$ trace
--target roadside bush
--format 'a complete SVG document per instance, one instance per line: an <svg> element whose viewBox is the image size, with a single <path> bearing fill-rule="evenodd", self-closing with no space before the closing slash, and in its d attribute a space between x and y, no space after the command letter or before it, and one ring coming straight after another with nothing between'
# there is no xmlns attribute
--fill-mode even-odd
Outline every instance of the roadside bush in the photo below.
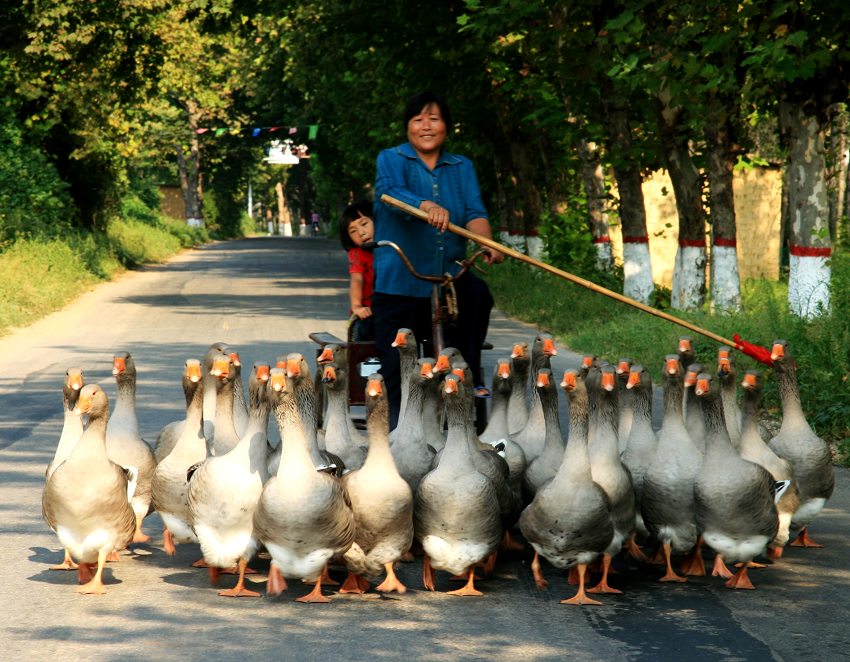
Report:
<svg viewBox="0 0 850 662"><path fill-rule="evenodd" d="M89 272L83 259L68 244L58 240L20 240L0 255L0 332L8 331L10 327L26 325L60 308L96 282L97 278Z"/></svg>
<svg viewBox="0 0 850 662"><path fill-rule="evenodd" d="M134 266L147 262L160 262L181 249L180 240L173 234L159 227L152 227L138 221L130 220L114 220L110 223L107 233L111 246L121 263L127 266Z"/></svg>

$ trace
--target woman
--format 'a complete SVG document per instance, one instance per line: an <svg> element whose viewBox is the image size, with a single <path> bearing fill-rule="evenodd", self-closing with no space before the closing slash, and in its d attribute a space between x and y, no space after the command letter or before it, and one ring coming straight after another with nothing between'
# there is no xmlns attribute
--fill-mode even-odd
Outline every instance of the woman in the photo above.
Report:
<svg viewBox="0 0 850 662"><path fill-rule="evenodd" d="M466 239L445 231L450 222L488 238L493 237L472 163L465 157L447 152L443 148L452 120L446 101L432 92L422 92L411 98L403 114L408 142L380 152L377 161L375 216L375 240L392 240L404 250L419 274L456 274L460 268L455 262L466 257ZM375 252L375 291L372 298L372 311L375 318L375 338L382 364L382 372L389 396L391 429L396 426L400 402L399 356L391 344L399 327L411 328L418 339L431 339L430 283L414 279L394 251L383 249ZM470 366L477 383L481 384L480 351L486 336L493 301L485 283L468 271L455 283L459 313L457 324L445 330L446 343L459 349ZM384 193L429 213L427 224L380 202ZM489 264L503 261L503 254L488 247L484 259ZM487 396L484 387L477 394Z"/></svg>

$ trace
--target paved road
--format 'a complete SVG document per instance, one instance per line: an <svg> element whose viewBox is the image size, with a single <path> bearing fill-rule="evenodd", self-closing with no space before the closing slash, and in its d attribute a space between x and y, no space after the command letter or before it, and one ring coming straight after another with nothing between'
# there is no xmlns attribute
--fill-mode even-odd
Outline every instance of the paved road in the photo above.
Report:
<svg viewBox="0 0 850 662"><path fill-rule="evenodd" d="M173 559L162 553L159 518L153 514L144 526L155 537L152 545L139 545L106 571L107 596L80 596L75 593L76 574L46 570L61 558L59 542L41 520L40 503L44 468L51 457L61 429L61 385L65 369L76 364L114 395L110 361L115 350L130 350L139 370L138 409L143 436L153 440L159 427L182 416L181 368L186 357L200 357L211 341L224 340L238 348L246 365L292 351L312 352L307 333L322 329L342 335L347 305L344 255L335 243L321 239L265 238L215 244L100 286L63 311L2 340L5 354L0 373L0 560L5 574L0 589L0 660L87 659L91 660L202 659L477 659L674 660L708 658L718 660L846 659L850 638L846 624L850 567L845 541L850 528L850 475L839 469L835 495L812 531L826 547L820 550L789 549L783 562L753 574L758 591L730 591L710 577L679 585L660 585L656 568L622 567L612 582L626 593L605 598L603 607L581 609L557 604L572 592L561 573L549 568L550 589L540 592L534 586L526 557L502 559L495 578L481 582L485 598L461 598L419 591L419 563L404 565L399 575L414 590L403 596L337 596L331 605L304 605L291 602L299 587L277 598L237 599L218 598L204 571L188 567L198 556L197 546L182 545ZM495 313L489 338L497 348L486 357L490 366L517 338L531 340L535 330ZM575 364L576 356L565 351L555 359L557 368ZM445 591L449 583L443 575L437 587Z"/></svg>

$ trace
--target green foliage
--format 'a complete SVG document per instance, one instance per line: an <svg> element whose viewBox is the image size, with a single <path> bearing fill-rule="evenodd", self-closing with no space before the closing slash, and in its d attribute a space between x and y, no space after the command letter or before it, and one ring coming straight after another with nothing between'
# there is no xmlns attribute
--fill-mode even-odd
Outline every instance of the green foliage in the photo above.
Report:
<svg viewBox="0 0 850 662"><path fill-rule="evenodd" d="M97 279L87 270L85 262L68 244L58 240L27 240L19 241L0 255L0 333L6 332L12 327L26 325L61 307L93 284Z"/></svg>
<svg viewBox="0 0 850 662"><path fill-rule="evenodd" d="M67 186L60 178L55 167L38 147L26 140L24 130L7 109L0 106L0 245L16 238L31 237L47 238L61 235L71 229L74 211Z"/></svg>
<svg viewBox="0 0 850 662"><path fill-rule="evenodd" d="M168 230L150 226L138 220L115 220L110 224L107 234L114 252L122 264L130 267L149 262L161 262L179 250L181 246L180 240Z"/></svg>

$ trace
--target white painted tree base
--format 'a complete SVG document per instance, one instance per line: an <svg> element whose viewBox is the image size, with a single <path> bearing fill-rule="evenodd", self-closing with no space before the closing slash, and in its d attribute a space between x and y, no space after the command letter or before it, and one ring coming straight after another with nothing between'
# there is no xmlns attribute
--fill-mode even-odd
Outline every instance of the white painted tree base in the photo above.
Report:
<svg viewBox="0 0 850 662"><path fill-rule="evenodd" d="M524 235L514 234L504 230L499 233L501 243L513 249L526 254L526 244Z"/></svg>
<svg viewBox="0 0 850 662"><path fill-rule="evenodd" d="M739 312L742 307L737 252L735 247L725 246L719 246L715 244L712 248L711 291L712 309L718 312Z"/></svg>
<svg viewBox="0 0 850 662"><path fill-rule="evenodd" d="M654 287L651 269L651 261L648 243L624 243L623 248L624 272L624 295L648 305Z"/></svg>
<svg viewBox="0 0 850 662"><path fill-rule="evenodd" d="M704 247L690 246L680 246L677 253L673 277L673 282L671 298L671 308L679 310L693 310L698 308L704 303L706 254Z"/></svg>
<svg viewBox="0 0 850 662"><path fill-rule="evenodd" d="M611 247L610 242L599 242L595 244L597 257L596 258L596 265L598 269L606 271L611 269L613 262Z"/></svg>
<svg viewBox="0 0 850 662"><path fill-rule="evenodd" d="M538 260L545 260L546 258L543 239L538 236L528 236L526 240L528 256Z"/></svg>
<svg viewBox="0 0 850 662"><path fill-rule="evenodd" d="M812 256L797 256L792 253L790 257L790 270L788 294L789 310L794 314L807 320L829 311L830 306L830 298L829 287L831 276L831 269L828 257Z"/></svg>

